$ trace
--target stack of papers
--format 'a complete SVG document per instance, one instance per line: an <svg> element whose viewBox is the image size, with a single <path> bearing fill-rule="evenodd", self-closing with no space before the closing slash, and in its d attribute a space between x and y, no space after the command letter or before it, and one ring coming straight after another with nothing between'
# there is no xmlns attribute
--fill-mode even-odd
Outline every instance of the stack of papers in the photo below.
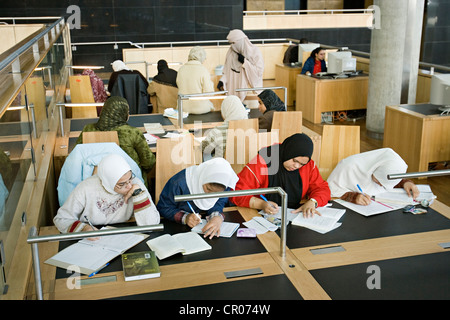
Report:
<svg viewBox="0 0 450 320"><path fill-rule="evenodd" d="M145 138L148 145L156 144L158 139L160 138L157 136L155 136L152 134L145 133L143 134Z"/></svg>
<svg viewBox="0 0 450 320"><path fill-rule="evenodd" d="M227 237L227 238L231 237L234 233L239 227L240 225L239 223L223 222L222 223L220 229L220 237ZM203 228L207 223L206 219L202 219L202 222L190 230L192 231L201 234L203 234L202 230Z"/></svg>
<svg viewBox="0 0 450 320"><path fill-rule="evenodd" d="M261 234L265 233L269 231L275 231L279 228L278 227L264 218L262 217L255 217L251 220L243 223L246 227L251 228L255 230L257 234Z"/></svg>
<svg viewBox="0 0 450 320"><path fill-rule="evenodd" d="M301 226L323 234L328 232L337 228L342 224L337 221L342 217L346 210L326 207L320 207L316 209L321 215L314 214L312 217L307 218L303 217L302 213L298 214L296 218L292 222L293 225Z"/></svg>
<svg viewBox="0 0 450 320"><path fill-rule="evenodd" d="M417 185L420 192L419 196L415 200L411 197L409 197L404 189L400 188L396 188L391 191L375 195L374 200L387 204L395 204L403 206L410 205L415 205L419 203L423 200L427 200L430 204L436 197L433 193L429 185Z"/></svg>
<svg viewBox="0 0 450 320"><path fill-rule="evenodd" d="M161 123L144 123L144 127L146 132L149 134L164 134L165 132L165 131L162 126Z"/></svg>
<svg viewBox="0 0 450 320"><path fill-rule="evenodd" d="M178 110L171 108L166 108L164 111L163 116L170 118L177 119L178 119ZM186 118L189 114L190 113L184 112L183 113L183 118Z"/></svg>

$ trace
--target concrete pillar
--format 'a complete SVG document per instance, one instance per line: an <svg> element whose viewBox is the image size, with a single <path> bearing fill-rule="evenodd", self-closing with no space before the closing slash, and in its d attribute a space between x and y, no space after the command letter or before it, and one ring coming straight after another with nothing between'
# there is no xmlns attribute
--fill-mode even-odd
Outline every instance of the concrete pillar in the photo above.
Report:
<svg viewBox="0 0 450 320"><path fill-rule="evenodd" d="M381 139L384 131L385 107L389 105L398 105L402 103L414 103L417 79L417 71L419 59L424 0L374 0L375 9L380 10L381 23L379 28L372 29L370 60L369 89L368 95L366 127L370 136ZM420 26L415 25L420 20ZM414 101L408 98L414 96Z"/></svg>

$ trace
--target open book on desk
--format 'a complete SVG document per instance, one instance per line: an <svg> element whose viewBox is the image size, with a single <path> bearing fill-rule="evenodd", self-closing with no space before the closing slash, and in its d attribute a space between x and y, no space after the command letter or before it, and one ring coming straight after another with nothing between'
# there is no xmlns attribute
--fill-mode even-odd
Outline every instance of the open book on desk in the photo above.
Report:
<svg viewBox="0 0 450 320"><path fill-rule="evenodd" d="M316 209L321 215L314 214L312 217L305 218L301 212L297 216L292 222L293 225L301 226L323 234L337 228L342 224L337 221L342 217L346 210L326 207L320 207Z"/></svg>
<svg viewBox="0 0 450 320"><path fill-rule="evenodd" d="M149 236L145 234L134 233L132 234L124 234L103 236L98 240L93 241L86 239L81 240L74 244L62 250L52 257L45 261L45 263L66 269L72 266L78 266L80 273L89 275L101 269L110 261Z"/></svg>
<svg viewBox="0 0 450 320"><path fill-rule="evenodd" d="M150 240L146 242L150 249L154 251L158 259L162 260L178 253L185 255L191 254L211 249L212 247L200 236L196 233L191 231L190 232L180 233L172 235L166 234Z"/></svg>
<svg viewBox="0 0 450 320"><path fill-rule="evenodd" d="M227 238L231 237L238 228L239 228L240 224L238 223L227 222L223 221L221 225L220 230L220 237L227 237ZM206 219L202 219L201 218L202 222L191 229L191 231L195 232L199 234L203 234L202 230L207 223Z"/></svg>

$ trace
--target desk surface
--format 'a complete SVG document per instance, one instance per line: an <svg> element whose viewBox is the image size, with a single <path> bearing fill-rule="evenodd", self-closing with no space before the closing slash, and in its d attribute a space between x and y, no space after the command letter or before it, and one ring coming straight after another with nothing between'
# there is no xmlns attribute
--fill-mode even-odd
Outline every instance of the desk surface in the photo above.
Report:
<svg viewBox="0 0 450 320"><path fill-rule="evenodd" d="M55 281L56 268L41 263L46 298L55 299L183 299L202 299L206 300L223 299L357 299L425 299L431 297L438 299L448 299L448 268L450 255L438 243L450 242L450 220L439 212L448 215L450 208L436 201L433 210L421 216L392 212L366 218L348 210L341 219L342 227L324 235L299 227L289 225L287 234L288 244L285 259L279 256L279 237L276 232L268 232L255 239L240 239L236 237L207 240L213 246L212 250L190 256L174 256L160 262L161 278L124 282L121 268L114 267L113 263L91 279L112 276L116 277L115 281L106 283L85 285L79 290L67 290L67 275ZM243 222L257 215L256 210L245 208L227 208L227 221ZM375 264L381 268L381 290L368 290L366 284L368 276L367 267ZM312 244L323 246L343 245L346 251L319 255L313 255L307 246ZM223 272L250 269L261 268L264 274L226 280ZM56 253L59 244L47 243L41 253L41 262ZM172 233L187 231L185 226L167 223L164 232ZM42 232L56 232L53 228L43 228ZM139 250L144 242L131 250ZM427 275L428 281L423 281L423 274ZM433 290L433 295L423 296L427 294Z"/></svg>

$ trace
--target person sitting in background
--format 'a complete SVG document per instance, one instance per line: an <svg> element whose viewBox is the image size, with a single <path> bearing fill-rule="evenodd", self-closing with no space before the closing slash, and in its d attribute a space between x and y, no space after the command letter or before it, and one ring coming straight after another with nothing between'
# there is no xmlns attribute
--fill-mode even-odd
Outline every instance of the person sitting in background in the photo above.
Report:
<svg viewBox="0 0 450 320"><path fill-rule="evenodd" d="M113 72L110 77L108 84L108 92L110 92L111 93L115 83L119 74L136 74L140 75L141 79L147 84L148 87L148 82L146 78L137 70L133 70L128 67L122 60L115 60L112 64Z"/></svg>
<svg viewBox="0 0 450 320"><path fill-rule="evenodd" d="M331 197L338 197L346 201L362 205L369 205L371 202L371 196L397 188L403 188L409 196L415 198L419 195L419 191L417 187L411 180L405 179L395 179L391 180L387 179L387 174L394 174L405 173L407 169L407 165L403 159L395 152L389 148L382 148L350 156L340 161L327 179L331 192ZM359 190L358 185L363 191Z"/></svg>
<svg viewBox="0 0 450 320"><path fill-rule="evenodd" d="M129 117L129 108L127 100L121 97L115 96L108 98L103 107L98 122L85 125L76 142L76 144L83 143L83 132L100 131L117 131L120 146L138 165L141 168L143 177L147 185L147 176L155 164L156 160L155 156L151 151L141 130L135 127L128 125L127 121Z"/></svg>
<svg viewBox="0 0 450 320"><path fill-rule="evenodd" d="M195 46L190 50L187 63L186 63L179 69L176 81L178 88L178 94L190 94L212 92L214 91L214 85L211 79L209 72L203 64L206 59L206 52L201 46ZM214 110L214 107L211 101L207 100L199 100L191 101L185 100L183 103L183 112L186 112L194 114L204 114Z"/></svg>
<svg viewBox="0 0 450 320"><path fill-rule="evenodd" d="M227 132L229 121L236 120L248 119L248 113L241 101L237 96L231 95L226 97L223 101L221 105L221 115L225 122L221 125L212 129L208 130L204 140L202 142L202 151L204 158L209 158L210 156L219 157L225 157L225 152L227 137Z"/></svg>
<svg viewBox="0 0 450 320"><path fill-rule="evenodd" d="M285 139L283 143L279 144L274 144L259 151L258 155L247 164L238 175L239 179L236 185L236 190L243 190L276 187L280 187L288 194L288 207L295 209L292 213L302 212L305 217L310 217L314 214L320 214L316 211L316 207L321 207L326 205L330 199L330 190L326 181L323 180L316 165L311 158L313 151L313 142L307 135L303 134L295 134ZM266 194L267 201L257 196L243 196L230 198L230 201L239 206L263 210L267 213L274 214L278 212L281 199L278 194ZM301 202L306 197L309 199L301 205Z"/></svg>
<svg viewBox="0 0 450 320"><path fill-rule="evenodd" d="M215 158L204 162L199 165L192 166L182 170L169 179L161 192L157 207L162 217L178 223L185 224L192 228L201 222L199 217L193 213L187 202L175 202L173 198L177 195L198 194L216 192L220 192L227 190L234 189L238 178L228 162L222 158ZM224 220L223 209L229 198L209 198L203 199L193 200L189 202L195 213L206 212L207 220L208 221L202 231L211 238L215 235L219 237L221 224Z"/></svg>
<svg viewBox="0 0 450 320"><path fill-rule="evenodd" d="M145 185L138 179L134 175L129 165L120 155L114 154L109 154L102 159L98 166L98 173L80 182L70 194L65 202L58 210L57 214L53 220L55 225L61 233L65 233L97 230L93 228L89 224L100 226L124 222L128 221L134 213L137 226L146 225L152 225L160 223L160 216Z"/></svg>
<svg viewBox="0 0 450 320"><path fill-rule="evenodd" d="M301 74L309 75L313 75L320 72L326 72L327 70L325 59L325 50L324 48L318 47L311 52L310 56L305 62L302 68Z"/></svg>
<svg viewBox="0 0 450 320"><path fill-rule="evenodd" d="M100 103L105 102L108 97L108 96L105 89L103 81L97 76L93 70L89 69L85 69L84 71L83 69L82 75L88 75L90 78L90 80L93 92L94 100L96 103Z"/></svg>
<svg viewBox="0 0 450 320"><path fill-rule="evenodd" d="M159 113L164 113L164 109L169 108L176 108L177 104L178 90L176 80L178 72L169 68L167 62L164 60L159 60L157 64L158 73L153 79L150 83L147 90L150 96L156 96L157 110L153 111Z"/></svg>
<svg viewBox="0 0 450 320"><path fill-rule="evenodd" d="M267 130L265 131L270 132L271 130L273 119L273 113L277 111L286 111L285 105L281 99L277 96L275 92L269 89L266 89L258 95L259 109L263 115L258 118L259 124L259 130L262 131Z"/></svg>

